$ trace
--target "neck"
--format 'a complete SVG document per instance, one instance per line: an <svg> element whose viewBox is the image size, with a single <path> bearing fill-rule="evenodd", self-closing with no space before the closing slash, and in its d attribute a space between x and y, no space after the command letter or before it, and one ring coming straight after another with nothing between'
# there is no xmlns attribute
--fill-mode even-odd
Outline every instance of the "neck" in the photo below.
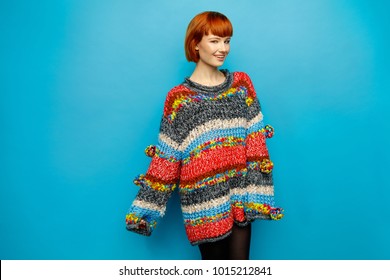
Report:
<svg viewBox="0 0 390 280"><path fill-rule="evenodd" d="M219 71L217 67L214 67L198 62L190 78L191 81L207 86L213 86L218 85L224 82L225 78L224 74L220 71Z"/></svg>

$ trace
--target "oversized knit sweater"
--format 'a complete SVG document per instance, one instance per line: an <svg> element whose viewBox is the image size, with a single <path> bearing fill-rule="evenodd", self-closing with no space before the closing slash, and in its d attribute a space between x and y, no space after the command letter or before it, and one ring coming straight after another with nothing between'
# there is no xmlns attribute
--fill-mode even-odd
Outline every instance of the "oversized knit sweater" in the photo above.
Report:
<svg viewBox="0 0 390 280"><path fill-rule="evenodd" d="M150 165L145 175L141 175L133 181L141 187L126 215L126 226L128 230L146 235L150 235L165 212L167 202L174 190L178 187L185 230L191 245L223 239L231 233L233 223L243 226L257 219L272 219L277 220L283 217L283 210L274 206L274 189L271 171L273 167L266 145L266 139L273 136L273 127L264 124L260 104L249 76L242 72L231 73L227 70L222 70L226 78L221 85L209 87L200 85L186 78L183 83L170 90L166 98L157 145L147 147L146 154L152 158Z"/></svg>

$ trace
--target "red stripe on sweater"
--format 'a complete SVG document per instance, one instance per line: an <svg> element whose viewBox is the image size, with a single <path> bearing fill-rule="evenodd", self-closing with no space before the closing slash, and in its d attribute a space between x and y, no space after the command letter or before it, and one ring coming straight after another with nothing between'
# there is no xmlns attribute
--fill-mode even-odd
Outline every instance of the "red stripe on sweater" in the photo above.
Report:
<svg viewBox="0 0 390 280"><path fill-rule="evenodd" d="M179 85L173 88L168 92L164 107L164 116L166 117L172 114L173 110L174 110L173 105L175 101L175 100L188 96L191 92L188 88L183 85Z"/></svg>
<svg viewBox="0 0 390 280"><path fill-rule="evenodd" d="M220 170L225 167L229 167L235 165L246 164L245 147L241 146L235 146L231 147L224 147L203 151L198 158L193 159L186 165L182 166L181 175L181 181L190 181L196 178L202 177L202 175L208 174L214 170Z"/></svg>
<svg viewBox="0 0 390 280"><path fill-rule="evenodd" d="M232 229L233 223L232 215L230 215L230 216L224 219L217 222L209 223L201 225L194 226L188 225L185 226L185 229L190 242L195 242L206 239L210 239L217 238L217 237L225 235L227 233Z"/></svg>
<svg viewBox="0 0 390 280"><path fill-rule="evenodd" d="M168 181L177 180L179 177L180 166L180 162L176 162L174 163L167 160L163 158L155 157L154 156L147 172L147 175L150 175L155 178L158 178L164 181Z"/></svg>
<svg viewBox="0 0 390 280"><path fill-rule="evenodd" d="M244 209L242 207L238 207L232 206L232 211L234 220L240 222L244 222L246 219L246 217Z"/></svg>
<svg viewBox="0 0 390 280"><path fill-rule="evenodd" d="M256 95L256 93L252 82L250 78L246 73L242 72L234 72L234 78L232 87L237 87L242 86L246 87L248 95L248 97L252 98L253 99L257 98Z"/></svg>
<svg viewBox="0 0 390 280"><path fill-rule="evenodd" d="M266 146L265 137L262 133L256 133L249 136L246 139L247 153L247 157L267 157L269 156L268 151Z"/></svg>

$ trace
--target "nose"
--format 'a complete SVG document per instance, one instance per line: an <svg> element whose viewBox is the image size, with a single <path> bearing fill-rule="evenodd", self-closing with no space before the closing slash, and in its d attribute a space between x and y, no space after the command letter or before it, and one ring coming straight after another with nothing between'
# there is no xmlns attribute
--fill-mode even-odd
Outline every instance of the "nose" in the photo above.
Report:
<svg viewBox="0 0 390 280"><path fill-rule="evenodd" d="M227 45L226 47L225 42L221 42L219 49L220 52L226 53L227 51Z"/></svg>

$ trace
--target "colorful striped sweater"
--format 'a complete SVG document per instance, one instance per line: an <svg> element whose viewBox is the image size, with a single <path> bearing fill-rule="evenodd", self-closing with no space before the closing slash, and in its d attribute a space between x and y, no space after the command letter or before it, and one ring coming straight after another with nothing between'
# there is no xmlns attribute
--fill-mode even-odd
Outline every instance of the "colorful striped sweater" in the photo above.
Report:
<svg viewBox="0 0 390 280"><path fill-rule="evenodd" d="M234 223L243 226L256 219L272 219L277 220L283 217L283 210L274 206L274 189L271 171L273 167L266 145L266 139L273 136L273 127L264 124L260 104L249 76L242 72L231 73L227 70L222 70L226 77L224 83L211 87L203 86L188 79L168 92L165 103L157 146L148 146L145 153L152 158L150 165L145 175L141 175L133 181L141 187L126 216L126 226L128 230L147 235L151 234L159 219L164 215L167 202L175 188L178 186L185 229L189 240L192 245L219 240L229 235Z"/></svg>

